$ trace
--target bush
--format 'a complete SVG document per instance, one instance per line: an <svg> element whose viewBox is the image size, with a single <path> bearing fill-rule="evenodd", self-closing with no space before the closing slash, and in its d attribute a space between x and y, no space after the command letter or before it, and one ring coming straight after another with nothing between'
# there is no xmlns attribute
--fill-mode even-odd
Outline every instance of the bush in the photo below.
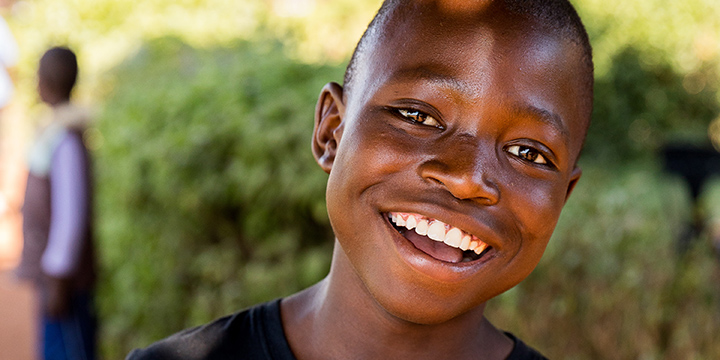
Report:
<svg viewBox="0 0 720 360"><path fill-rule="evenodd" d="M202 50L192 48L175 39L161 39L150 43L114 72L114 90L107 100L98 127L105 141L96 153L98 180L98 228L103 274L98 296L103 324L103 349L108 358L121 358L131 347L144 346L183 328L202 323L252 304L291 293L318 281L328 271L332 238L324 203L325 175L316 165L309 150L315 102L324 82L342 77L341 67L304 65L286 58L279 42L241 42L230 48Z"/></svg>
<svg viewBox="0 0 720 360"><path fill-rule="evenodd" d="M720 80L715 72L716 64L708 63L696 72L685 75L677 73L669 63L669 59L653 59L654 63L648 63L643 59L651 55L629 46L617 54L607 75L596 79L594 113L584 152L589 156L606 160L624 162L650 157L668 143L679 142L701 145L709 143L707 128L720 112L720 104L716 97Z"/></svg>

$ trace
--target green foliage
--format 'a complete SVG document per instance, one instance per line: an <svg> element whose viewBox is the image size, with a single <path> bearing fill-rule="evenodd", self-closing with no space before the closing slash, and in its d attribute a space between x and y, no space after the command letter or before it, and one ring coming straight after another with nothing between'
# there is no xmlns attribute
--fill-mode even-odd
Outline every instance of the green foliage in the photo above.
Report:
<svg viewBox="0 0 720 360"><path fill-rule="evenodd" d="M310 149L314 105L324 80L341 78L341 68L305 65L288 60L277 42L252 43L243 41L232 47L201 51L169 38L148 43L135 57L114 72L116 87L107 102L98 126L105 140L95 154L98 168L98 218L104 272L100 296L105 352L110 358L119 358L132 347L145 345L182 328L198 324L261 301L288 294L314 283L326 273L332 240L324 204L325 173L315 165Z"/></svg>
<svg viewBox="0 0 720 360"><path fill-rule="evenodd" d="M595 110L585 150L586 156L610 162L625 162L650 157L667 142L699 144L708 142L707 127L720 114L720 28L720 2L712 0L667 1L663 0L577 0L573 2L584 22L593 45L596 80L595 95Z"/></svg>
<svg viewBox="0 0 720 360"><path fill-rule="evenodd" d="M717 64L709 63L689 74L685 75L676 72L666 59L656 59L652 62L645 61L649 54L633 47L627 47L617 54L607 75L596 80L594 113L585 148L587 155L596 158L625 162L651 155L666 143L680 141L700 145L708 142L707 127L720 114L720 104L716 97L720 84L720 79L716 72Z"/></svg>

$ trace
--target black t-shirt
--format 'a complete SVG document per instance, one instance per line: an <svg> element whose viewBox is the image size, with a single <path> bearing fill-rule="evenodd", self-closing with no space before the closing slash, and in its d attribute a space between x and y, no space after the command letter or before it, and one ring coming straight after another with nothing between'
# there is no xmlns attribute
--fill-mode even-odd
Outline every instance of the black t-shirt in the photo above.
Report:
<svg viewBox="0 0 720 360"><path fill-rule="evenodd" d="M127 360L208 360L243 359L296 360L284 335L280 314L280 298L269 303L264 303L238 313L218 319L208 324L180 332L140 350L135 350L128 355ZM507 360L540 360L547 359L535 350L529 347L511 334L505 333L516 343Z"/></svg>

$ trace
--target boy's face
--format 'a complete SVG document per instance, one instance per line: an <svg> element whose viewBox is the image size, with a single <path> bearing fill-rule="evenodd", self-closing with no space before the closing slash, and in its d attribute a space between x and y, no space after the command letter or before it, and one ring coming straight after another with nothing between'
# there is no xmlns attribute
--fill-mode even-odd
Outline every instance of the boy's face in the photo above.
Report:
<svg viewBox="0 0 720 360"><path fill-rule="evenodd" d="M581 99L583 71L578 48L547 33L539 26L490 8L473 17L423 4L415 14L392 18L376 39L371 40L353 81L350 93L343 93L338 85L326 86L318 105L314 150L319 163L329 172L327 203L331 223L343 251L337 251L336 266L352 273L351 277L383 308L394 316L416 323L440 323L461 315L519 283L534 269L545 249L565 201L581 173L574 164L582 146L588 110ZM399 212L406 222L408 214L420 222L442 221L445 230L475 242L472 248L481 251L479 258L472 249L464 251L429 238L389 220Z"/></svg>

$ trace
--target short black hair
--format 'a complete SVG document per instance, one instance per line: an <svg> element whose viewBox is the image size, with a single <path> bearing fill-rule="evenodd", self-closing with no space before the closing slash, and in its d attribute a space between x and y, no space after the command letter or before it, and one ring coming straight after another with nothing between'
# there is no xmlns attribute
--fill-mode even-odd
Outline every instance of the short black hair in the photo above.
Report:
<svg viewBox="0 0 720 360"><path fill-rule="evenodd" d="M38 75L43 83L51 91L57 95L69 99L77 78L78 68L76 56L73 51L66 47L53 47L46 51L40 60Z"/></svg>
<svg viewBox="0 0 720 360"><path fill-rule="evenodd" d="M582 61L586 68L585 77L582 81L586 93L582 95L585 99L588 110L588 123L592 108L594 80L594 69L592 57L592 49L587 32L576 10L568 0L499 0L509 12L538 21L559 34L561 38L579 45L581 50ZM350 91L354 77L358 67L358 62L368 47L368 39L375 38L380 28L391 18L390 14L405 0L385 0L362 36L353 53L345 72L343 86L346 92Z"/></svg>
<svg viewBox="0 0 720 360"><path fill-rule="evenodd" d="M395 8L397 1L393 0L385 0L357 43L347 67L344 75L343 86L346 92L347 90L348 92L357 69L358 58L364 53L367 46L367 40L375 35L373 34L378 31L378 29L382 27L380 24L384 24L389 18L388 14L391 9Z"/></svg>

